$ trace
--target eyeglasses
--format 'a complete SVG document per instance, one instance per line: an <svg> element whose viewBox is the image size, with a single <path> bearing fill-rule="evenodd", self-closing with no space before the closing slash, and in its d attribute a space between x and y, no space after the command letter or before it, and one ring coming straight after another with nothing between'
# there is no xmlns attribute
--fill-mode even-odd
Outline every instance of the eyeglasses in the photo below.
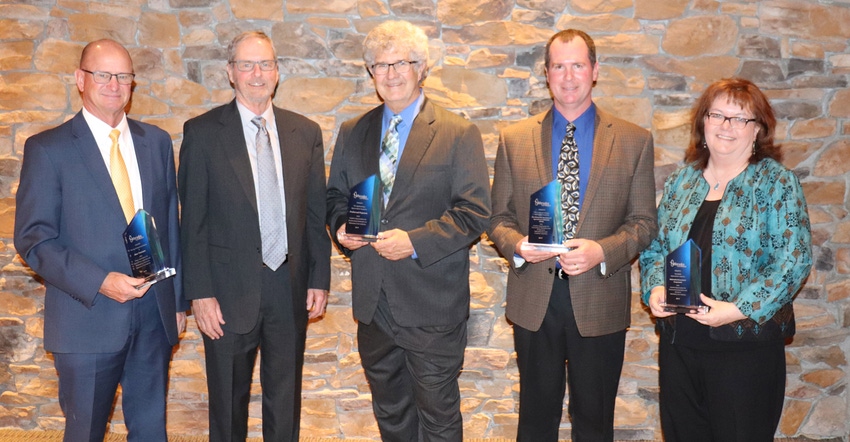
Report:
<svg viewBox="0 0 850 442"><path fill-rule="evenodd" d="M741 117L727 117L721 114L717 113L710 113L705 117L712 125L717 126L721 126L727 121L729 121L732 128L738 129L742 129L746 127L748 123L758 121L755 119L749 119Z"/></svg>
<svg viewBox="0 0 850 442"><path fill-rule="evenodd" d="M262 60L258 61L242 60L232 60L228 63L235 65L237 70L243 72L248 72L253 71L255 65L259 65L261 71L270 71L274 70L277 66L277 60Z"/></svg>
<svg viewBox="0 0 850 442"><path fill-rule="evenodd" d="M116 78L118 83L122 85L127 85L131 84L134 80L135 74L131 73L123 73L113 74L108 72L98 71L91 71L84 69L79 69L82 71L91 74L95 83L100 84L107 84L111 81L112 77Z"/></svg>
<svg viewBox="0 0 850 442"><path fill-rule="evenodd" d="M393 63L376 63L371 66L372 73L375 75L385 75L389 72L390 66L394 69L396 73L402 74L407 73L410 69L412 65L419 63L419 61L407 60L403 60Z"/></svg>

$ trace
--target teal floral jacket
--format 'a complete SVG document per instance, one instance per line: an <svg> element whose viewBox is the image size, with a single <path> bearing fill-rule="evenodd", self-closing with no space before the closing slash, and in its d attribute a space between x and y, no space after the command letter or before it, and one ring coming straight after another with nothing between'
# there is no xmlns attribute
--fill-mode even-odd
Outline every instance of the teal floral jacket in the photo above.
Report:
<svg viewBox="0 0 850 442"><path fill-rule="evenodd" d="M783 310L784 322L790 321L793 328L793 311L790 307L792 299L810 272L812 261L810 225L806 202L799 180L791 171L772 159L766 159L750 165L727 185L714 221L712 241L712 298L734 303L749 320L736 322L750 322L749 326L738 324L737 329L745 327L758 334L758 328ZM652 288L664 284L664 262L666 255L686 241L695 216L710 189L700 170L689 164L674 172L665 182L664 191L658 210L659 235L640 255L642 302L647 303Z"/></svg>

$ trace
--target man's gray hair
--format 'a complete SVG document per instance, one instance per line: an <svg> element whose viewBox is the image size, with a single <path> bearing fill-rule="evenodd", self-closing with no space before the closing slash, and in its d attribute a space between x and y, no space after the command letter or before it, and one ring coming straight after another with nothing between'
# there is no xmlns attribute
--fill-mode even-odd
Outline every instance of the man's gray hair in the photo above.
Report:
<svg viewBox="0 0 850 442"><path fill-rule="evenodd" d="M258 38L267 41L272 49L272 50L275 55L275 61L277 57L275 47L269 36L262 31L246 31L236 36L228 46L227 51L228 62L235 61L236 49L241 42L251 38Z"/></svg>
<svg viewBox="0 0 850 442"><path fill-rule="evenodd" d="M422 29L406 21L386 21L371 30L366 37L363 44L364 48L364 60L370 69L379 54L393 50L402 53L407 53L411 61L422 62L427 70L429 59L429 52L428 37Z"/></svg>

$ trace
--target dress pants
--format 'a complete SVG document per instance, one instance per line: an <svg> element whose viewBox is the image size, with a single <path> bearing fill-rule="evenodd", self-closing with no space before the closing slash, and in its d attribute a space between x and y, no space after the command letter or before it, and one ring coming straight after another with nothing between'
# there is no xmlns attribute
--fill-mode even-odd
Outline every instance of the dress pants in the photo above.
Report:
<svg viewBox="0 0 850 442"><path fill-rule="evenodd" d="M569 380L569 402L568 411L572 425L571 438L575 442L596 441L612 441L615 402L624 356L626 330L598 337L583 337L579 334L572 307L568 281L556 278L554 284L547 311L540 329L535 333L514 324L515 347L520 378L520 406L517 442L557 442L566 384Z"/></svg>
<svg viewBox="0 0 850 442"><path fill-rule="evenodd" d="M461 442L463 438L463 428L458 381L467 340L467 321L455 325L424 327L401 327L394 321L385 296L382 292L373 320L369 325L358 321L358 345L363 367L371 388L373 408L383 442L446 441Z"/></svg>
<svg viewBox="0 0 850 442"><path fill-rule="evenodd" d="M784 391L786 376L784 345L783 341L771 342L763 346L727 351L708 351L671 343L662 336L659 346L659 372L661 424L666 442L772 442L780 419L784 400Z"/></svg>
<svg viewBox="0 0 850 442"><path fill-rule="evenodd" d="M113 353L53 353L59 380L59 401L66 418L64 437L64 442L103 442L118 384L122 386L122 407L129 442L166 442L166 395L168 379L168 368L172 350L165 333L154 292L150 290L145 296L131 301L130 332L126 344L120 351ZM111 302L104 299L99 302Z"/></svg>
<svg viewBox="0 0 850 442"><path fill-rule="evenodd" d="M223 337L213 340L204 335L210 414L210 442L226 442L245 441L247 437L247 421L253 370L259 348L261 352L260 381L262 389L262 428L264 442L297 442L299 438L302 372L306 330L296 330L293 309L289 266L285 262L275 272L263 266L261 277L261 305L256 327L246 334L239 334L226 330Z"/></svg>

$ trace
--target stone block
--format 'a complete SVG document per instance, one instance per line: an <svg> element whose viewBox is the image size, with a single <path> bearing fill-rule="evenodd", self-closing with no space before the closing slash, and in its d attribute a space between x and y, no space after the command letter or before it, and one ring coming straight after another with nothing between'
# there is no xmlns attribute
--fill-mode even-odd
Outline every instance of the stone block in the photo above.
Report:
<svg viewBox="0 0 850 442"><path fill-rule="evenodd" d="M355 83L349 80L336 78L311 78L295 77L283 80L279 86L275 102L282 107L301 113L311 114L328 112L334 109L355 92Z"/></svg>
<svg viewBox="0 0 850 442"><path fill-rule="evenodd" d="M93 14L85 13L72 14L68 19L68 23L71 41L75 41L88 42L103 38L109 38L115 40L124 45L131 46L135 44L135 37L137 30L137 22L132 19L124 17L119 17L97 13Z"/></svg>
<svg viewBox="0 0 850 442"><path fill-rule="evenodd" d="M514 0L444 0L437 3L437 19L445 26L458 26L477 23L502 20L509 15L514 6Z"/></svg>
<svg viewBox="0 0 850 442"><path fill-rule="evenodd" d="M61 74L72 75L75 70L79 67L80 55L84 45L53 39L48 39L41 42L36 49L33 58L33 63L39 71Z"/></svg>
<svg viewBox="0 0 850 442"><path fill-rule="evenodd" d="M668 27L667 32L662 41L662 48L669 54L679 57L688 57L727 54L734 46L738 35L736 22L729 16L725 15L718 15L714 16L705 16L689 17L679 20L673 20Z"/></svg>

